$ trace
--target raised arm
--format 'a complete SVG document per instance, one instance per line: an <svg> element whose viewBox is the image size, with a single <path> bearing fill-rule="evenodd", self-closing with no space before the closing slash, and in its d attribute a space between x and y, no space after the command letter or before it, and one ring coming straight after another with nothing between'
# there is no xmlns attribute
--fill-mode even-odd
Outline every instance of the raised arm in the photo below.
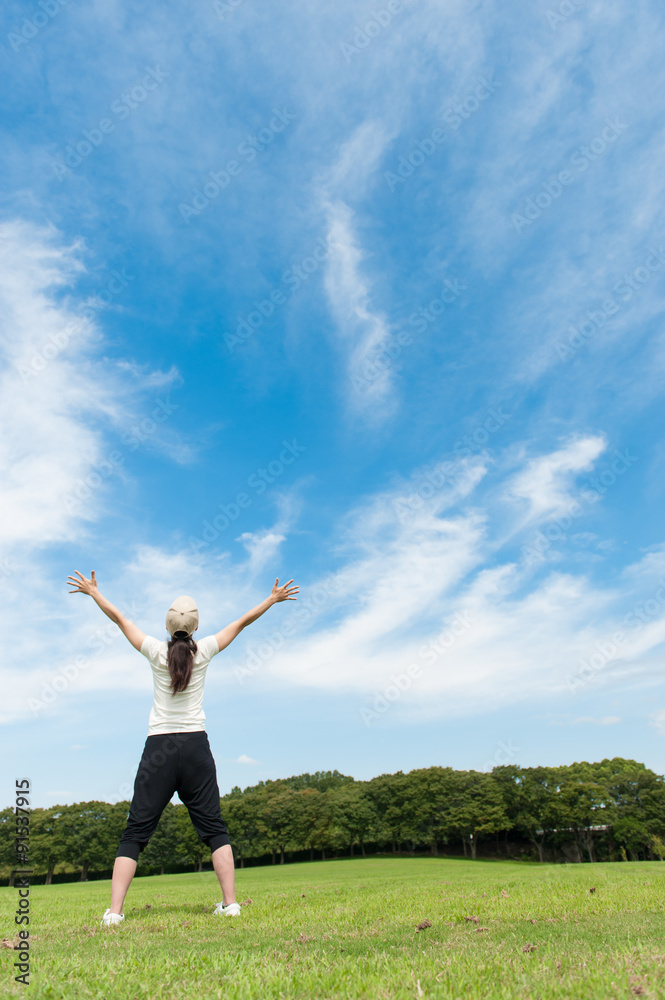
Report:
<svg viewBox="0 0 665 1000"><path fill-rule="evenodd" d="M289 584L293 583L293 579L280 587L277 578L273 586L271 595L261 603L217 633L215 637L220 651L230 644L243 629L264 614L273 604L287 600L297 600L296 596L290 596L300 591L298 586L289 588Z"/></svg>
<svg viewBox="0 0 665 1000"><path fill-rule="evenodd" d="M68 576L67 585L75 588L68 593L84 593L90 595L105 614L118 626L134 648L140 651L146 634L127 618L99 592L94 569L91 574L91 579L86 579L79 571L75 571L76 577Z"/></svg>

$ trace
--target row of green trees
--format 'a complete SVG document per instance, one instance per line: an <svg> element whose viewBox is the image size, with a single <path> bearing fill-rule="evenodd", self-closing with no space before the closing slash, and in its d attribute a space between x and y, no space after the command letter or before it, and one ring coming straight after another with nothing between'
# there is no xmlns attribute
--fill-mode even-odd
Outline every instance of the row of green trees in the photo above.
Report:
<svg viewBox="0 0 665 1000"><path fill-rule="evenodd" d="M616 758L592 764L584 762L561 767L523 768L517 765L498 766L490 773L438 767L382 775L362 783L333 770L260 783L242 790L238 786L220 800L237 860L264 859L283 863L290 856L326 857L371 851L461 853L474 859L480 854L529 857L543 861L639 860L665 857L665 780L638 762ZM30 833L30 866L37 872L46 873L48 883L56 870L80 870L82 880L92 871L111 868L130 803L89 802L32 810ZM169 804L147 849L141 854L141 869L164 871L166 866L191 865L200 870L211 854L193 830L185 806ZM15 863L14 814L11 808L0 812L0 866L7 876Z"/></svg>

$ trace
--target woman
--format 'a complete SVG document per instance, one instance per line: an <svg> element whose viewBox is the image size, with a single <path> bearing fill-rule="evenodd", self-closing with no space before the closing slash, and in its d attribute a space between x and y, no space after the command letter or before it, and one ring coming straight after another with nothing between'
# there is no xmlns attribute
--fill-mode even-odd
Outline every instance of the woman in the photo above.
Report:
<svg viewBox="0 0 665 1000"><path fill-rule="evenodd" d="M169 641L160 641L144 633L99 593L94 570L89 580L76 570L76 576L68 576L69 593L89 594L106 615L117 624L132 645L149 660L153 672L154 699L149 721L149 732L137 774L127 822L117 853L112 876L111 905L102 916L102 927L118 924L124 920L123 903L136 869L140 852L148 844L163 811L175 792L186 806L197 833L211 850L213 866L219 880L223 898L214 911L216 915L238 916L241 908L235 900L233 855L226 826L222 818L215 763L210 750L202 705L206 670L212 657L231 643L244 627L256 620L275 603L296 598L299 587L289 587L293 579L280 587L277 578L268 598L219 632L196 642L192 637L200 621L194 600L184 595L174 601L166 614L166 627L171 636Z"/></svg>

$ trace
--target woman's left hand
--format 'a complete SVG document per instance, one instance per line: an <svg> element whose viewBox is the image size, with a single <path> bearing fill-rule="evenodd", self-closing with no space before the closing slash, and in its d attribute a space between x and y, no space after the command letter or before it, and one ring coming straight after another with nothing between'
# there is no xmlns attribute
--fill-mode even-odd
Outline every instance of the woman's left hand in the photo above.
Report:
<svg viewBox="0 0 665 1000"><path fill-rule="evenodd" d="M69 593L74 593L79 592L91 595L98 590L94 569L91 573L91 579L87 579L79 571L75 571L76 575L79 579L69 575L67 580L67 584L75 589L69 591Z"/></svg>

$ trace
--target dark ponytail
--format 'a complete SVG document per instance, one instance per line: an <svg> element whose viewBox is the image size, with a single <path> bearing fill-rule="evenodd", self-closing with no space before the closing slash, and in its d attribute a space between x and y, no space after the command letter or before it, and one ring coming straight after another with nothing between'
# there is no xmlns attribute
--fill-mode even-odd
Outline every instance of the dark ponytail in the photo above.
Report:
<svg viewBox="0 0 665 1000"><path fill-rule="evenodd" d="M197 645L191 636L173 637L168 641L168 652L167 657L168 667L171 677L171 687L173 695L186 689L190 681L193 667L193 658L197 650Z"/></svg>

